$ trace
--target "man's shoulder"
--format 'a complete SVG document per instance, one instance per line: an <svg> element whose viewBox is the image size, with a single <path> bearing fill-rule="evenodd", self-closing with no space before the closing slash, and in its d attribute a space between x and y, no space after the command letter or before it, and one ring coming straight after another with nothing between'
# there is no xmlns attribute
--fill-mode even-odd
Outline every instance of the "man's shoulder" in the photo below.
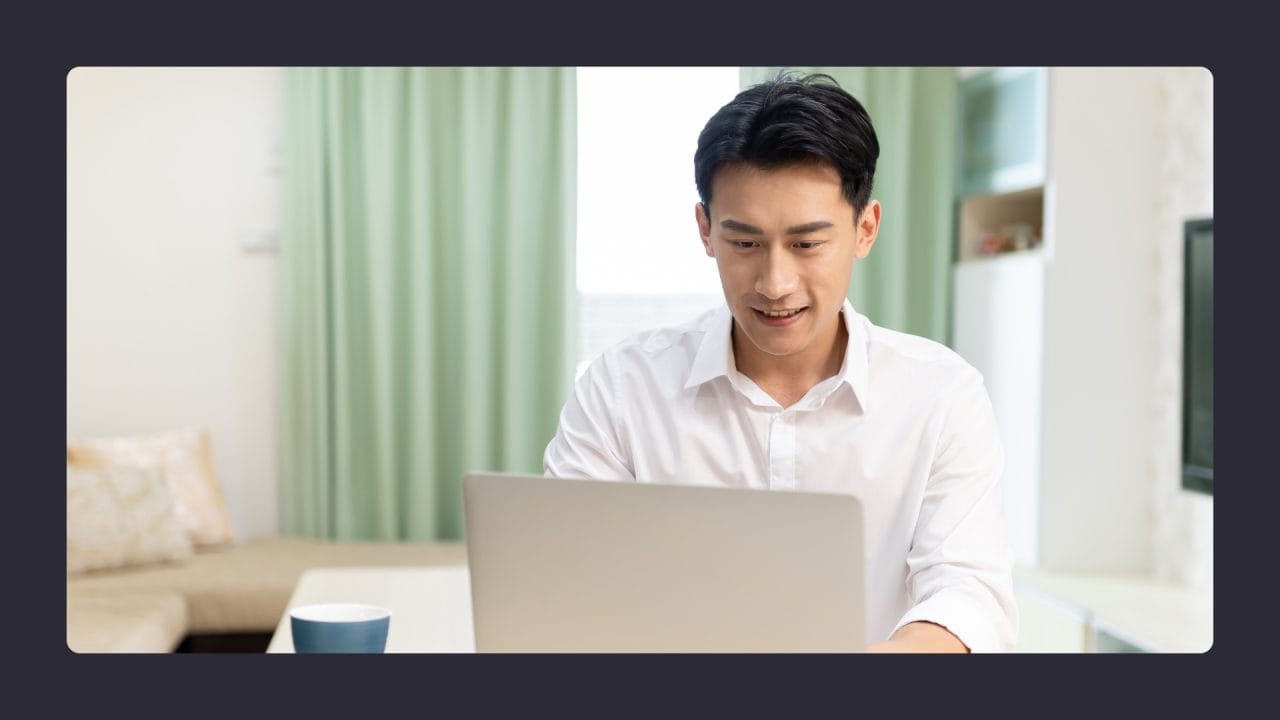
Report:
<svg viewBox="0 0 1280 720"><path fill-rule="evenodd" d="M591 363L591 367L607 366L619 377L625 376L636 379L632 374L643 369L667 371L662 373L642 372L641 375L655 378L662 377L674 379L689 369L712 320L720 308L712 307L676 324L654 327L636 332L606 348Z"/></svg>
<svg viewBox="0 0 1280 720"><path fill-rule="evenodd" d="M947 379L957 382L968 380L981 380L981 375L975 367L954 350L941 342L925 337L876 325L867 320L864 324L868 334L868 359L871 366L898 370L915 376L926 375L934 380Z"/></svg>

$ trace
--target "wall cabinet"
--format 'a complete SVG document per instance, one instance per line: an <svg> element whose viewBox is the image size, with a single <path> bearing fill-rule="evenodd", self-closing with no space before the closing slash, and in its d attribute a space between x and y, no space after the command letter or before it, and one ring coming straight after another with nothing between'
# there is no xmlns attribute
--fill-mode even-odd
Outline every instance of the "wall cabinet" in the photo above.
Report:
<svg viewBox="0 0 1280 720"><path fill-rule="evenodd" d="M1044 276L1042 255L1037 252L1023 252L958 262L953 270L952 348L982 373L998 424L1005 453L1004 490L1006 519L1018 563L1035 567L1039 553L1041 410Z"/></svg>
<svg viewBox="0 0 1280 720"><path fill-rule="evenodd" d="M1047 70L1043 68L989 68L960 81L958 97L960 104L958 115L961 142L958 147L958 188L961 197L1001 194L1041 185L1046 177L1046 143L1045 138L1047 90Z"/></svg>
<svg viewBox="0 0 1280 720"><path fill-rule="evenodd" d="M1213 645L1213 601L1211 589L1186 587L1144 575L1087 574L1021 569L1015 574L1015 596L1020 612L1019 640L1014 650L1025 652L1093 652L1204 653Z"/></svg>
<svg viewBox="0 0 1280 720"><path fill-rule="evenodd" d="M1166 140L1157 131L1167 110L1158 68L985 69L958 79L959 129L951 345L984 375L1006 452L1005 506L1019 565L1058 571L1143 574L1152 568L1152 408L1156 406L1156 287L1162 164ZM1021 232L1020 244L1000 245Z"/></svg>
<svg viewBox="0 0 1280 720"><path fill-rule="evenodd" d="M959 128L951 345L983 374L1005 447L1004 504L1021 580L1019 600L1027 614L1023 650L1203 652L1212 644L1212 591L1196 590L1156 576L1158 553L1182 552L1188 547L1157 528L1164 483L1178 486L1177 471L1161 478L1154 454L1162 449L1157 413L1167 379L1162 377L1160 278L1169 268L1160 248L1181 242L1181 225L1165 221L1183 208L1181 170L1168 162L1183 157L1184 133L1175 132L1170 123L1203 115L1202 108L1185 107L1168 81L1179 69L1059 67L1044 69L981 69L958 78ZM1022 231L1022 244L1006 241Z"/></svg>
<svg viewBox="0 0 1280 720"><path fill-rule="evenodd" d="M1046 594L1022 587L1016 587L1015 597L1019 610L1019 636L1014 652L1082 653L1088 650L1090 638L1090 630L1087 611Z"/></svg>
<svg viewBox="0 0 1280 720"><path fill-rule="evenodd" d="M1034 566L1038 561L1038 542L1043 324L1044 263L1047 250L1043 232L1048 194L1045 156L1046 70L1042 68L992 68L959 80L956 235L951 332L952 347L983 373L1001 431L1006 457L1004 490L1007 517L1019 563Z"/></svg>

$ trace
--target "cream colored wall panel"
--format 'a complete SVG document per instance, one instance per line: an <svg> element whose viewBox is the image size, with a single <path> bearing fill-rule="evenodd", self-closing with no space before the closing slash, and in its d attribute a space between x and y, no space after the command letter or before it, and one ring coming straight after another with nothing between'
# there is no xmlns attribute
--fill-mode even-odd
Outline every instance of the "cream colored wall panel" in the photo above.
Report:
<svg viewBox="0 0 1280 720"><path fill-rule="evenodd" d="M276 532L276 255L244 252L240 244L246 233L278 232L277 150L283 102L283 71L275 68L89 68L76 68L67 75L67 436L80 437L141 433L198 425L211 431L217 471L235 528L242 538Z"/></svg>

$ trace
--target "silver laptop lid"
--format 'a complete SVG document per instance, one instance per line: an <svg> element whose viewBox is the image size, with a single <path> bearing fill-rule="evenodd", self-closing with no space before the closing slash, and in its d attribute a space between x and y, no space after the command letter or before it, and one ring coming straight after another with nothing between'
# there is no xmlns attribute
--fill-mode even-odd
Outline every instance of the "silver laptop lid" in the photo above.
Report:
<svg viewBox="0 0 1280 720"><path fill-rule="evenodd" d="M471 473L464 480L466 531L476 649L480 652L771 652L860 651L866 648L862 509L856 498L845 495L546 478L534 475Z"/></svg>

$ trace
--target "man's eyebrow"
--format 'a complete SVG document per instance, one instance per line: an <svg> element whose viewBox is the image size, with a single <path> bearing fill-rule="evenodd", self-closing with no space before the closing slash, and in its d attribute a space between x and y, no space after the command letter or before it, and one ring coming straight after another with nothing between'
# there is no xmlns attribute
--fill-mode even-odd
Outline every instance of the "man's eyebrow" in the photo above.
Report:
<svg viewBox="0 0 1280 720"><path fill-rule="evenodd" d="M788 228L787 233L789 235L809 233L828 228L833 227L833 223L826 221L815 221L812 222Z"/></svg>
<svg viewBox="0 0 1280 720"><path fill-rule="evenodd" d="M762 229L754 226L729 219L725 219L720 223L721 227L727 230L749 234L760 235L764 234Z"/></svg>
<svg viewBox="0 0 1280 720"><path fill-rule="evenodd" d="M757 227L730 219L721 220L720 226L726 230L755 235L764 235L763 230ZM815 221L787 228L786 234L791 235L805 234L832 227L833 223L826 221Z"/></svg>

